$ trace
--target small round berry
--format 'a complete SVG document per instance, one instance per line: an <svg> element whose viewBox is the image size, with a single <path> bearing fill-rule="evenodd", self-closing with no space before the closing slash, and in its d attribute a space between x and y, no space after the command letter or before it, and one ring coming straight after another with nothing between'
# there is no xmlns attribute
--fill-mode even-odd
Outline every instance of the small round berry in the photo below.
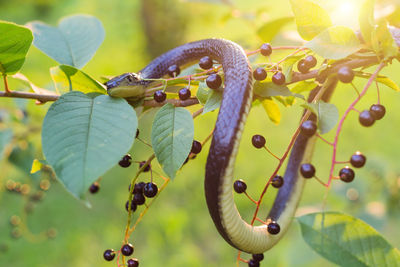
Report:
<svg viewBox="0 0 400 267"><path fill-rule="evenodd" d="M374 117L377 120L379 120L383 118L386 112L386 110L384 106L379 104L375 104L370 107L370 112Z"/></svg>
<svg viewBox="0 0 400 267"><path fill-rule="evenodd" d="M211 68L212 68L213 64L213 63L212 59L208 56L206 56L202 57L199 61L199 64L200 68L205 69L203 70L207 70Z"/></svg>
<svg viewBox="0 0 400 267"><path fill-rule="evenodd" d="M369 127L373 125L375 121L375 117L372 112L371 112L368 110L363 110L359 115L359 120L360 124L366 127Z"/></svg>
<svg viewBox="0 0 400 267"><path fill-rule="evenodd" d="M252 140L252 142L253 146L259 149L263 147L264 147L264 146L266 142L265 138L261 135L253 135Z"/></svg>
<svg viewBox="0 0 400 267"><path fill-rule="evenodd" d="M217 74L212 74L207 77L206 82L207 86L212 89L217 89L221 86L222 82L221 76Z"/></svg>
<svg viewBox="0 0 400 267"><path fill-rule="evenodd" d="M134 186L133 193L135 194L139 194L143 193L143 190L146 183L144 182L138 182L140 183L136 183Z"/></svg>
<svg viewBox="0 0 400 267"><path fill-rule="evenodd" d="M137 205L143 205L145 202L145 198L143 194L144 193L135 193L133 197L132 202L133 203Z"/></svg>
<svg viewBox="0 0 400 267"><path fill-rule="evenodd" d="M347 166L343 168L339 171L339 176L341 181L348 183L354 180L355 175L354 170Z"/></svg>
<svg viewBox="0 0 400 267"><path fill-rule="evenodd" d="M139 129L137 127L136 134L135 138L138 138L139 134Z"/></svg>
<svg viewBox="0 0 400 267"><path fill-rule="evenodd" d="M199 142L195 140L194 140L192 144L191 153L196 154L200 153L202 149L202 144Z"/></svg>
<svg viewBox="0 0 400 267"><path fill-rule="evenodd" d="M277 175L272 179L271 184L273 187L278 188L282 187L284 183L284 180L282 176L278 175Z"/></svg>
<svg viewBox="0 0 400 267"><path fill-rule="evenodd" d="M159 90L155 92L153 96L155 101L159 103L161 103L165 101L167 96L166 97L166 93L161 90Z"/></svg>
<svg viewBox="0 0 400 267"><path fill-rule="evenodd" d="M114 259L115 255L115 254L114 250L110 249L106 249L108 250L105 250L103 256L106 261L112 261Z"/></svg>
<svg viewBox="0 0 400 267"><path fill-rule="evenodd" d="M131 208L132 212L135 212L137 208L137 205L135 203L131 202ZM129 211L129 199L126 203L125 207L126 211Z"/></svg>
<svg viewBox="0 0 400 267"><path fill-rule="evenodd" d="M353 70L349 67L348 66L344 66L339 69L337 74L340 81L344 83L348 83L352 82L353 78L354 78L354 74Z"/></svg>
<svg viewBox="0 0 400 267"><path fill-rule="evenodd" d="M158 192L158 188L156 184L151 182L147 183L144 187L143 192L145 196L149 198L153 198Z"/></svg>
<svg viewBox="0 0 400 267"><path fill-rule="evenodd" d="M315 174L315 168L312 164L306 163L301 165L300 170L301 175L305 178L312 178Z"/></svg>
<svg viewBox="0 0 400 267"><path fill-rule="evenodd" d="M257 261L259 262L263 260L264 259L264 255L262 254L252 254L252 258Z"/></svg>
<svg viewBox="0 0 400 267"><path fill-rule="evenodd" d="M280 228L279 224L274 221L272 221L272 222L268 224L267 229L267 230L270 234L275 235L279 233L280 232Z"/></svg>
<svg viewBox="0 0 400 267"><path fill-rule="evenodd" d="M301 129L301 133L306 136L309 137L313 136L316 132L317 128L317 126L315 122L310 120L306 120L308 121L303 122L300 129Z"/></svg>
<svg viewBox="0 0 400 267"><path fill-rule="evenodd" d="M144 168L143 172L147 172L150 171L151 167L151 164L150 163ZM142 168L146 162L147 161L141 161L139 164L139 168Z"/></svg>
<svg viewBox="0 0 400 267"><path fill-rule="evenodd" d="M308 70L310 69L305 62L305 61L306 60L302 59L298 62L297 67L297 68L299 72L304 74L310 71Z"/></svg>
<svg viewBox="0 0 400 267"><path fill-rule="evenodd" d="M285 75L281 72L279 71L275 73L272 78L272 82L276 84L277 85L281 85L285 84Z"/></svg>
<svg viewBox="0 0 400 267"><path fill-rule="evenodd" d="M357 151L356 153L351 156L350 162L352 166L356 168L360 168L364 166L366 162L366 158L361 152Z"/></svg>
<svg viewBox="0 0 400 267"><path fill-rule="evenodd" d="M139 266L139 262L138 259L134 258L133 259L129 259L127 262L127 267L137 267Z"/></svg>
<svg viewBox="0 0 400 267"><path fill-rule="evenodd" d="M313 55L309 55L304 58L304 62L309 69L315 67L317 65L317 61L315 57Z"/></svg>
<svg viewBox="0 0 400 267"><path fill-rule="evenodd" d="M255 80L261 81L266 79L267 75L267 71L263 68L259 67L260 68L255 69L253 73L253 78L254 76Z"/></svg>
<svg viewBox="0 0 400 267"><path fill-rule="evenodd" d="M260 265L259 261L257 261L254 259L250 259L248 262L248 266L251 267L259 267Z"/></svg>
<svg viewBox="0 0 400 267"><path fill-rule="evenodd" d="M235 181L233 186L236 193L244 193L246 191L247 187L246 183L242 180L240 179Z"/></svg>
<svg viewBox="0 0 400 267"><path fill-rule="evenodd" d="M179 99L182 100L186 100L190 98L191 94L191 92L188 87L183 87L185 88L180 89L178 95L179 95Z"/></svg>
<svg viewBox="0 0 400 267"><path fill-rule="evenodd" d="M269 43L265 43L261 45L260 50L260 51L263 56L267 56L271 55L272 51L272 48L270 44Z"/></svg>
<svg viewBox="0 0 400 267"><path fill-rule="evenodd" d="M169 75L169 76L174 77L178 76L180 73L180 69L178 65L174 64L174 65L169 66L167 71Z"/></svg>
<svg viewBox="0 0 400 267"><path fill-rule="evenodd" d="M94 194L98 192L100 188L100 186L98 182L94 182L90 187L89 189L90 193Z"/></svg>
<svg viewBox="0 0 400 267"><path fill-rule="evenodd" d="M130 166L132 161L132 157L128 154L126 155L119 161L119 165L124 168L126 168Z"/></svg>
<svg viewBox="0 0 400 267"><path fill-rule="evenodd" d="M126 243L128 244L124 244L121 248L121 253L125 256L129 256L133 254L134 250L133 244L132 246L130 243Z"/></svg>

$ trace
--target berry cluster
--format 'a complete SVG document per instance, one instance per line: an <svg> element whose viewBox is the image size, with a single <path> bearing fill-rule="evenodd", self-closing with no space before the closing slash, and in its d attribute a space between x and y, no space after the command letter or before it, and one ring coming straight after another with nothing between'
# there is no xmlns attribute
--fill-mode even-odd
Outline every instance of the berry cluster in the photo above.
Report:
<svg viewBox="0 0 400 267"><path fill-rule="evenodd" d="M260 266L260 262L264 259L264 255L262 254L252 254L252 258L248 261L248 266L251 267L258 267Z"/></svg>
<svg viewBox="0 0 400 267"><path fill-rule="evenodd" d="M300 60L297 65L297 68L299 72L304 74L308 72L309 72L309 70L317 65L317 61L315 57L311 55L309 55L302 59Z"/></svg>
<svg viewBox="0 0 400 267"><path fill-rule="evenodd" d="M125 244L121 247L120 252L125 256L130 256L133 254L134 250L134 248L132 244L128 243L126 244ZM106 261L112 261L115 257L116 254L114 250L112 249L108 249L104 251L103 256ZM139 266L139 262L138 259L134 258L130 258L132 259L127 260L127 266L130 267L137 267Z"/></svg>

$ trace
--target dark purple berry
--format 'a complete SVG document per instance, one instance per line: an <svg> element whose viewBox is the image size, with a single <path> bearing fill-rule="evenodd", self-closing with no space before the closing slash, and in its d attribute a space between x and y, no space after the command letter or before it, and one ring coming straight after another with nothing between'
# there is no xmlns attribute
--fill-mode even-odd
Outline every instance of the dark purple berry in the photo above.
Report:
<svg viewBox="0 0 400 267"><path fill-rule="evenodd" d="M265 43L261 45L260 50L260 51L263 56L267 56L271 55L272 51L272 48L270 44L269 43Z"/></svg>
<svg viewBox="0 0 400 267"><path fill-rule="evenodd" d="M285 84L285 75L281 72L279 71L274 74L272 78L272 82L276 84L277 85L281 85Z"/></svg>
<svg viewBox="0 0 400 267"><path fill-rule="evenodd" d="M132 161L132 157L128 154L126 155L119 161L119 165L124 168L126 168L130 166Z"/></svg>
<svg viewBox="0 0 400 267"><path fill-rule="evenodd" d="M354 73L352 69L351 68L347 66L344 66L339 69L337 74L340 81L344 83L351 83L354 77Z"/></svg>
<svg viewBox="0 0 400 267"><path fill-rule="evenodd" d="M196 154L200 153L202 149L202 144L199 142L195 140L194 140L192 144L191 153Z"/></svg>
<svg viewBox="0 0 400 267"><path fill-rule="evenodd" d="M132 212L136 211L137 207L137 205L132 202L131 204L131 208ZM129 212L129 199L126 203L125 207L127 212L128 210Z"/></svg>
<svg viewBox="0 0 400 267"><path fill-rule="evenodd" d="M159 90L155 92L153 96L155 101L159 103L161 103L165 101L167 96L166 97L166 93L161 90Z"/></svg>
<svg viewBox="0 0 400 267"><path fill-rule="evenodd" d="M315 174L315 168L312 164L306 163L301 165L300 170L301 175L305 178L312 178Z"/></svg>
<svg viewBox="0 0 400 267"><path fill-rule="evenodd" d="M143 190L146 183L144 182L138 182L140 183L136 183L134 186L133 193L136 194L143 193Z"/></svg>
<svg viewBox="0 0 400 267"><path fill-rule="evenodd" d="M221 76L217 74L212 74L207 77L206 82L207 86L212 89L217 89L221 86L222 82Z"/></svg>
<svg viewBox="0 0 400 267"><path fill-rule="evenodd" d="M183 87L185 88L180 89L178 95L179 95L179 99L182 100L186 100L190 98L191 94L191 92L188 87Z"/></svg>
<svg viewBox="0 0 400 267"><path fill-rule="evenodd" d="M284 180L282 176L278 175L277 175L272 179L271 184L273 187L278 188L282 187L284 183Z"/></svg>
<svg viewBox="0 0 400 267"><path fill-rule="evenodd" d="M263 147L264 147L264 146L266 142L265 138L261 135L253 135L252 140L252 142L253 146L259 149Z"/></svg>
<svg viewBox="0 0 400 267"><path fill-rule="evenodd" d="M253 260L255 259L250 259L248 262L248 266L251 267L259 267L260 265L259 261Z"/></svg>
<svg viewBox="0 0 400 267"><path fill-rule="evenodd" d="M211 68L212 68L213 64L213 63L212 59L208 56L205 56L200 59L199 64L200 68L207 70Z"/></svg>
<svg viewBox="0 0 400 267"><path fill-rule="evenodd" d="M169 66L167 71L169 75L169 76L174 77L178 76L180 73L180 69L178 65L173 65Z"/></svg>
<svg viewBox="0 0 400 267"><path fill-rule="evenodd" d="M94 194L98 192L100 188L100 186L98 182L94 182L90 187L89 189L90 193Z"/></svg>
<svg viewBox="0 0 400 267"><path fill-rule="evenodd" d="M143 191L144 195L145 196L149 198L153 198L158 192L158 188L156 184L151 182L147 183L144 187Z"/></svg>
<svg viewBox="0 0 400 267"><path fill-rule="evenodd" d="M366 158L361 152L357 151L356 153L351 156L350 162L352 166L356 168L360 168L364 166L366 162Z"/></svg>
<svg viewBox="0 0 400 267"><path fill-rule="evenodd" d="M145 198L143 194L144 193L135 193L133 197L132 202L133 203L137 205L143 205L145 202Z"/></svg>
<svg viewBox="0 0 400 267"><path fill-rule="evenodd" d="M370 112L374 117L377 120L379 120L383 118L386 112L386 110L384 106L379 104L375 104L370 107Z"/></svg>
<svg viewBox="0 0 400 267"><path fill-rule="evenodd" d="M317 61L315 57L313 55L309 55L304 58L304 62L309 69L310 69L316 66L317 65Z"/></svg>
<svg viewBox="0 0 400 267"><path fill-rule="evenodd" d="M134 258L133 259L129 259L127 262L127 267L137 267L139 266L139 262L138 259Z"/></svg>
<svg viewBox="0 0 400 267"><path fill-rule="evenodd" d="M280 228L279 224L274 221L273 221L269 223L267 227L267 230L270 234L275 235L279 233L280 232Z"/></svg>
<svg viewBox="0 0 400 267"><path fill-rule="evenodd" d="M304 74L310 71L308 70L310 69L305 62L305 61L306 60L302 59L298 62L297 67L297 68L299 72Z"/></svg>
<svg viewBox="0 0 400 267"><path fill-rule="evenodd" d="M347 166L346 167L341 169L339 173L340 180L347 183L352 182L355 176L354 170Z"/></svg>
<svg viewBox="0 0 400 267"><path fill-rule="evenodd" d="M259 262L263 260L264 259L264 255L262 254L252 254L252 258L257 261Z"/></svg>
<svg viewBox="0 0 400 267"><path fill-rule="evenodd" d="M151 166L150 162L143 170L143 172L147 172L150 171L151 167ZM147 161L141 161L139 164L139 168L142 168L146 162Z"/></svg>
<svg viewBox="0 0 400 267"><path fill-rule="evenodd" d="M366 127L369 127L373 125L375 121L375 117L372 112L371 112L368 110L363 110L359 115L359 120L360 124Z"/></svg>
<svg viewBox="0 0 400 267"><path fill-rule="evenodd" d="M267 71L263 68L259 67L260 68L255 69L253 73L253 78L254 76L255 80L261 81L266 79L267 75Z"/></svg>
<svg viewBox="0 0 400 267"><path fill-rule="evenodd" d="M114 259L115 255L115 254L114 250L110 249L106 249L108 250L105 250L103 256L106 261L112 261Z"/></svg>
<svg viewBox="0 0 400 267"><path fill-rule="evenodd" d="M247 187L246 183L242 180L240 179L235 181L233 186L236 193L244 193L246 191Z"/></svg>
<svg viewBox="0 0 400 267"><path fill-rule="evenodd" d="M121 252L124 256L128 256L132 255L134 251L134 247L131 244L127 243L128 244L124 244L121 248Z"/></svg>
<svg viewBox="0 0 400 267"><path fill-rule="evenodd" d="M317 128L316 122L309 120L303 122L300 129L302 134L308 137L309 137L313 136L316 132Z"/></svg>

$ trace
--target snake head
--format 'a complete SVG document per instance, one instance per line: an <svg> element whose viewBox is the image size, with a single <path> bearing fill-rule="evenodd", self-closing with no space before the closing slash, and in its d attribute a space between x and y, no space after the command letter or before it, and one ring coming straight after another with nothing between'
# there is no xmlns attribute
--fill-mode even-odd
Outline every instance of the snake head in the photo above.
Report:
<svg viewBox="0 0 400 267"><path fill-rule="evenodd" d="M140 96L144 94L145 85L144 85L143 81L139 75L135 73L125 73L115 77L106 82L105 84L107 88L107 92L110 96L123 97L123 98Z"/></svg>

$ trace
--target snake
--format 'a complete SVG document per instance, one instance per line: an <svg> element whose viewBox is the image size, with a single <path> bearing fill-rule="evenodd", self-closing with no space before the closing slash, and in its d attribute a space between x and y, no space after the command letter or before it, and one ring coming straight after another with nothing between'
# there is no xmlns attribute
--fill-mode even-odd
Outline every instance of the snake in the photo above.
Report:
<svg viewBox="0 0 400 267"><path fill-rule="evenodd" d="M167 75L169 66L174 65L181 67L196 63L201 57L208 56L221 64L224 74L223 94L213 134L206 165L204 187L206 200L209 212L218 232L233 247L241 251L254 254L263 253L275 245L287 230L292 220L302 193L305 181L299 174L299 168L302 163L310 161L315 141L315 138L307 138L301 135L297 137L292 149L284 176L284 184L280 189L265 221L276 221L280 227L280 232L276 234L269 234L266 223L255 226L247 223L241 216L235 204L233 191L234 167L243 130L253 99L253 84L252 69L246 54L241 46L229 40L213 38L190 42L177 47L157 57L137 73L125 73L111 79L106 83L107 91L110 96L127 98L140 97L153 82L152 79L158 79Z"/></svg>

